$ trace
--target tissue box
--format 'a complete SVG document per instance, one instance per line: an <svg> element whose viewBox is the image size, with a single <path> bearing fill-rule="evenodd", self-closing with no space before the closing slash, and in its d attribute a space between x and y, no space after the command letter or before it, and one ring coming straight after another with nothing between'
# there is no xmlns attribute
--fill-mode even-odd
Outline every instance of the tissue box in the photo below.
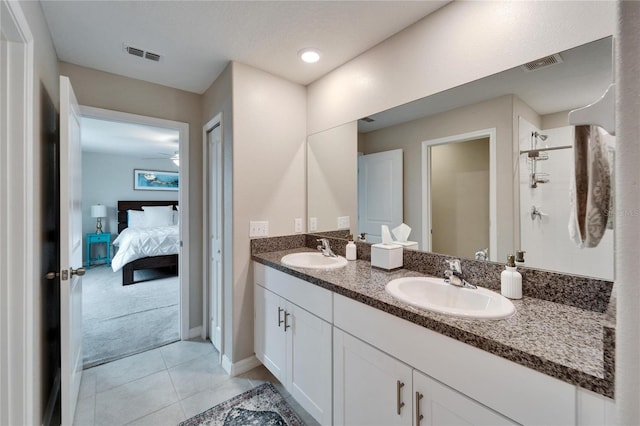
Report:
<svg viewBox="0 0 640 426"><path fill-rule="evenodd" d="M380 243L371 245L371 265L380 269L390 270L403 267L403 246L396 244L382 244Z"/></svg>

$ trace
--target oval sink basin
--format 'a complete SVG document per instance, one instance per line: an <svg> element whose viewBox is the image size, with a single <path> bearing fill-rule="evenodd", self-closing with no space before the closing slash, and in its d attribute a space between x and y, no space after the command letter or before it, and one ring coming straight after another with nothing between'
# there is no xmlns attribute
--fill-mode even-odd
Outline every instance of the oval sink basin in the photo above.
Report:
<svg viewBox="0 0 640 426"><path fill-rule="evenodd" d="M515 311L515 307L510 300L497 293L487 289L479 287L475 289L462 288L446 283L443 278L427 277L407 277L393 280L386 285L386 291L395 298L412 306L430 311L453 316L474 319L498 319L510 317Z"/></svg>
<svg viewBox="0 0 640 426"><path fill-rule="evenodd" d="M343 267L347 265L347 260L342 257L328 257L319 252L307 252L303 253L295 253L286 255L280 260L284 265L292 267L316 269L334 269Z"/></svg>

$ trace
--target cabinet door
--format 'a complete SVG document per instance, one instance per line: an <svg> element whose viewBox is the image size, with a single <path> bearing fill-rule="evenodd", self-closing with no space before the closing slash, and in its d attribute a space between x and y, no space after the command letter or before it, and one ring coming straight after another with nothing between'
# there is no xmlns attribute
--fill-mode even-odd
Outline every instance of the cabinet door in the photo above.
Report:
<svg viewBox="0 0 640 426"><path fill-rule="evenodd" d="M287 388L296 401L321 424L331 424L331 413L332 340L330 324L292 303L288 303L287 312L291 315L287 317Z"/></svg>
<svg viewBox="0 0 640 426"><path fill-rule="evenodd" d="M412 372L411 368L397 360L334 327L334 425L412 425Z"/></svg>
<svg viewBox="0 0 640 426"><path fill-rule="evenodd" d="M254 348L256 356L275 377L284 384L286 381L286 336L284 329L285 301L275 294L258 285L254 285L254 292L255 314L254 321Z"/></svg>
<svg viewBox="0 0 640 426"><path fill-rule="evenodd" d="M414 403L414 426L446 425L451 426L485 425L489 426L512 425L518 424L505 417L441 383L419 372L414 369L413 382L414 391L413 395Z"/></svg>

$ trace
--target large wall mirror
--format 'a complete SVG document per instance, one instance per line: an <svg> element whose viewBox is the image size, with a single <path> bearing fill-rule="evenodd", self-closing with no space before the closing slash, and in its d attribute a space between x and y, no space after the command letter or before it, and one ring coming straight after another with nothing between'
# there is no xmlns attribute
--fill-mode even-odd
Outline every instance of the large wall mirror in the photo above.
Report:
<svg viewBox="0 0 640 426"><path fill-rule="evenodd" d="M569 239L570 188L573 158L573 127L568 124L568 111L588 105L599 99L613 80L612 63L612 38L606 38L476 81L309 136L307 155L309 232L333 232L337 236L366 232L366 241L379 242L380 224L388 224L391 230L403 222L412 228L406 245L423 250L469 258L486 249L490 260L505 262L508 253L525 250L525 266L613 280L613 229L607 230L598 248L580 249ZM570 148L546 151L536 162L519 153L522 149L562 147ZM608 140L612 161L615 137Z"/></svg>

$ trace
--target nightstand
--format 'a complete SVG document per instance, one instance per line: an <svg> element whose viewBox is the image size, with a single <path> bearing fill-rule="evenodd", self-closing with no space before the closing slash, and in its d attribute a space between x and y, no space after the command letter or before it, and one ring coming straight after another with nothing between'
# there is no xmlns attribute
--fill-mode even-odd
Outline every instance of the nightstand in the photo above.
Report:
<svg viewBox="0 0 640 426"><path fill-rule="evenodd" d="M99 234L95 233L86 233L86 252L85 265L88 270L93 262L106 262L109 267L111 264L111 233L103 233ZM103 257L92 257L91 252L91 248L92 244L96 244L99 243L104 243L106 247L105 253L107 254Z"/></svg>

